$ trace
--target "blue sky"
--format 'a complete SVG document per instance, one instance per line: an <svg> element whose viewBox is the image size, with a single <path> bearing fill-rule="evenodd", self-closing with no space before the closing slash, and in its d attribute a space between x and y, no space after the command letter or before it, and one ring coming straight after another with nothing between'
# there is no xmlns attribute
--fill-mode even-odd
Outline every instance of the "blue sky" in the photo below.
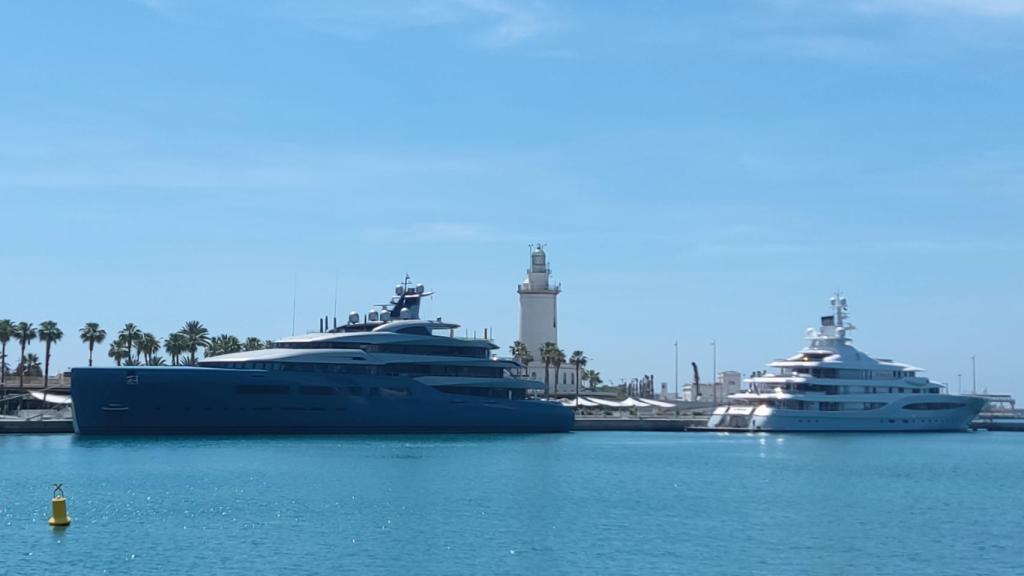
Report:
<svg viewBox="0 0 1024 576"><path fill-rule="evenodd" d="M0 202L4 223L0 318L59 321L68 336L53 352L57 368L82 364L86 353L75 332L86 321L98 321L112 332L129 320L162 337L192 318L218 332L275 337L290 334L295 282L300 332L334 309L335 277L339 284L339 314L381 302L406 271L438 292L424 310L479 332L490 326L504 349L515 337L517 314L516 284L524 277L529 242L545 241L562 293L560 343L585 350L608 380L649 373L673 385L672 341L679 340L681 365L695 359L710 372L712 338L719 342L719 367L750 371L796 350L837 287L850 298L856 341L867 352L925 366L933 378L955 384L977 354L979 385L1024 395L1017 359L1024 252L1024 2L1014 0L745 1L600 3L481 0L244 2L154 0L6 3L0 9Z"/></svg>

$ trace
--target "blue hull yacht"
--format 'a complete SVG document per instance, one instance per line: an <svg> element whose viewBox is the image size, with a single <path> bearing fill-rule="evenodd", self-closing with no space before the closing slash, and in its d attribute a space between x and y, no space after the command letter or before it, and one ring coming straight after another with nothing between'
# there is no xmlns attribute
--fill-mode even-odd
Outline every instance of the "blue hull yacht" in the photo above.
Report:
<svg viewBox="0 0 1024 576"><path fill-rule="evenodd" d="M389 433L522 433L567 432L575 425L573 411L560 404L531 398L531 391L544 388L542 383L520 378L521 365L514 360L491 356L497 346L487 339L454 338L455 324L419 318L419 301L428 294L421 285L413 286L399 285L390 305L364 315L351 314L348 323L335 329L276 341L271 348L204 358L197 366L165 367L74 368L71 373L75 431L82 435L198 434L366 434Z"/></svg>

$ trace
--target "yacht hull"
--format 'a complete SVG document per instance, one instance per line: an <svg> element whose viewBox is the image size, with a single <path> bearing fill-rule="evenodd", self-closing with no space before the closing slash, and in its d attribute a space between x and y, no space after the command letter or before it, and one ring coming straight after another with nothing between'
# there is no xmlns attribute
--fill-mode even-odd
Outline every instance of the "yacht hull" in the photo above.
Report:
<svg viewBox="0 0 1024 576"><path fill-rule="evenodd" d="M789 410L762 406L724 406L716 409L707 426L713 429L776 432L940 432L968 430L971 422L981 411L985 401L975 398L946 396L916 395L874 410L842 412ZM903 408L909 404L919 404L923 401L950 401L952 398L961 406L952 409L934 410L915 410Z"/></svg>
<svg viewBox="0 0 1024 576"><path fill-rule="evenodd" d="M566 432L573 428L574 416L572 410L551 402L444 393L408 377L362 376L185 367L125 368L84 368L72 370L72 395L75 431L82 435L296 434L461 433L521 433Z"/></svg>

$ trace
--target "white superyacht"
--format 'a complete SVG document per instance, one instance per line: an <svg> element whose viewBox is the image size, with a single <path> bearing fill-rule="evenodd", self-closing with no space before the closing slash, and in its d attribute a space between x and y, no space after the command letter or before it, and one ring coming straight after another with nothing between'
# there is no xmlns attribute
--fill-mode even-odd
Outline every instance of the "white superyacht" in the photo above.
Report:
<svg viewBox="0 0 1024 576"><path fill-rule="evenodd" d="M847 323L848 311L846 298L838 294L829 301L834 313L822 318L820 328L807 330L808 345L796 355L768 364L777 372L758 375L747 380L749 390L730 395L728 405L717 407L708 423L708 427L728 430L781 431L965 431L986 402L979 398L946 394L942 385L918 374L922 369L889 360L875 359L853 347L848 334L855 327Z"/></svg>

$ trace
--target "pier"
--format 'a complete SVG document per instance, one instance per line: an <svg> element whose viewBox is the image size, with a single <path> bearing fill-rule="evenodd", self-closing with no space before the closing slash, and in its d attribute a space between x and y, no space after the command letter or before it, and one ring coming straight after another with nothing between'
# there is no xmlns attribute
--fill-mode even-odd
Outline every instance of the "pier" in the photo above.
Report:
<svg viewBox="0 0 1024 576"><path fill-rule="evenodd" d="M648 431L671 432L685 432L693 428L706 425L707 417L697 418L611 418L577 417L573 432L600 431Z"/></svg>
<svg viewBox="0 0 1024 576"><path fill-rule="evenodd" d="M1024 418L1007 418L1003 419L996 418L992 419L978 419L972 422L970 428L974 430L1019 432L1024 432Z"/></svg>
<svg viewBox="0 0 1024 576"><path fill-rule="evenodd" d="M11 418L0 418L0 434L68 434L74 432L72 419L33 419Z"/></svg>

